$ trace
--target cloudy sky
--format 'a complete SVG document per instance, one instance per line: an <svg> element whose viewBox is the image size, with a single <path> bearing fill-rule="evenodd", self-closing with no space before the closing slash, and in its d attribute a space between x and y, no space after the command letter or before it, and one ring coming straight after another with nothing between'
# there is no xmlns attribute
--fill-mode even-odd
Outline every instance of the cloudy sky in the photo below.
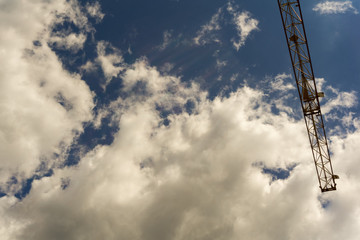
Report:
<svg viewBox="0 0 360 240"><path fill-rule="evenodd" d="M360 234L360 164L360 108L358 104L360 89L360 30L360 1L301 1L317 85L326 95L321 101L334 171L340 178L337 182L338 191L321 193L319 187L287 49L277 1L213 0L91 0L0 0L0 235L3 240L124 239L134 240L243 239L266 240L340 239L355 240Z"/></svg>

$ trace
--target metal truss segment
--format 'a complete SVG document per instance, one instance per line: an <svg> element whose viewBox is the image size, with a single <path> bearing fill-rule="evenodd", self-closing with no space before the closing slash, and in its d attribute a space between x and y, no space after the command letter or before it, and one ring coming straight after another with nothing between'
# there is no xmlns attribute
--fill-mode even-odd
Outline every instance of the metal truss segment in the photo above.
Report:
<svg viewBox="0 0 360 240"><path fill-rule="evenodd" d="M332 164L330 158L330 153L328 147L324 125L319 102L319 95L317 91L306 35L299 0L294 1L286 0L278 0L283 25L294 73L295 78L302 108L311 148L321 191L323 192L336 190L336 185L335 180L339 177L333 174Z"/></svg>

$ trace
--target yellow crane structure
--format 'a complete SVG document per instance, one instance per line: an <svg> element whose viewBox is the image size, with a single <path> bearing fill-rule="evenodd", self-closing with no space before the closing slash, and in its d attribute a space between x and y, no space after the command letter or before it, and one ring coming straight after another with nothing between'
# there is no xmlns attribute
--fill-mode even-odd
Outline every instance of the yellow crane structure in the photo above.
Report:
<svg viewBox="0 0 360 240"><path fill-rule="evenodd" d="M303 112L304 117L315 165L321 191L324 192L336 190L336 186L335 179L340 178L333 174L333 170L324 126L323 117L321 112L319 98L324 96L323 92L318 92L316 86L305 29L299 0L278 0L278 3L280 11L285 34L295 78Z"/></svg>

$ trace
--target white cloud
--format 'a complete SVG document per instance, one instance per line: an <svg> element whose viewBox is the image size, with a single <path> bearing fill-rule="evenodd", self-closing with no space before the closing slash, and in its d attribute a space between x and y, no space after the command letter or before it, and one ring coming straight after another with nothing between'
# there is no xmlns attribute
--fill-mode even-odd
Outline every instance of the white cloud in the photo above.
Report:
<svg viewBox="0 0 360 240"><path fill-rule="evenodd" d="M341 107L350 108L356 106L357 102L357 98L355 92L339 92L335 90L336 95L337 94L336 98L330 99L327 101L323 108L323 112L326 113L330 112L330 111Z"/></svg>
<svg viewBox="0 0 360 240"><path fill-rule="evenodd" d="M348 109L353 107L357 105L358 100L357 95L355 91L347 92L341 91L338 89L334 88L330 86L326 86L325 89L325 97L326 101L324 105L323 107L322 105L322 112L326 114L326 113L330 113L331 111L343 109ZM323 85L325 81L324 79L321 79L321 85ZM336 116L339 113L335 113Z"/></svg>
<svg viewBox="0 0 360 240"><path fill-rule="evenodd" d="M71 74L64 70L61 63L53 51L47 45L54 22L60 22L54 13L70 18L68 12L71 2L63 1L45 1L41 0L24 2L15 0L2 3L0 10L0 29L2 33L0 39L0 63L2 67L0 74L0 158L0 186L1 190L11 195L21 187L22 180L30 177L37 171L46 171L50 167L60 165L66 156L68 148L75 138L83 129L82 123L92 119L93 96L88 87L77 74ZM45 168L40 170L39 166L43 161ZM16 177L16 181L8 182L11 177ZM82 18L79 11L77 18ZM32 43L37 39L36 45Z"/></svg>
<svg viewBox="0 0 360 240"><path fill-rule="evenodd" d="M292 79L292 78L291 74L287 74L283 73L281 74L277 74L279 75L275 76L274 80L270 82L270 85L273 90L278 91L286 91L290 90L295 89L295 88L294 84L289 82L287 83L284 82L286 78L287 79Z"/></svg>
<svg viewBox="0 0 360 240"><path fill-rule="evenodd" d="M85 34L77 34L73 33L67 34L63 32L61 32L56 35L51 37L50 39L50 43L55 45L58 48L63 49L67 49L76 52L83 48L83 46L87 38Z"/></svg>
<svg viewBox="0 0 360 240"><path fill-rule="evenodd" d="M103 85L104 89L113 77L117 77L118 75L124 68L123 58L121 52L117 49L112 46L107 42L103 41L99 41L97 45L97 52L98 56L96 60L98 62L102 69L106 79L106 83ZM110 53L106 52L110 50Z"/></svg>
<svg viewBox="0 0 360 240"><path fill-rule="evenodd" d="M209 22L202 26L200 31L198 31L197 35L194 39L194 43L197 45L204 45L208 43L213 41L215 42L219 42L218 38L215 37L217 36L212 35L212 32L217 31L219 31L221 28L220 23L222 16L222 8L219 8L217 12L214 14Z"/></svg>
<svg viewBox="0 0 360 240"><path fill-rule="evenodd" d="M290 90L295 90L294 81L291 74L282 73L280 74L279 74L274 77L267 77L266 80L270 86L269 91L269 93L274 93L278 95L273 97L270 100L278 110L285 112L291 116L296 112L291 106L290 108L289 99L294 98L294 93L298 95Z"/></svg>
<svg viewBox="0 0 360 240"><path fill-rule="evenodd" d="M258 26L259 22L256 18L251 18L251 14L247 11L239 11L237 6L234 6L230 0L225 6L219 8L217 12L212 16L210 21L206 24L202 26L200 31L197 32L197 35L194 39L194 44L203 46L212 42L218 43L222 43L217 33L222 29L222 25L227 24L224 13L227 11L232 17L231 22L235 25L237 33L236 38L231 39L231 41L236 50L239 51L240 47L244 46L245 43L251 32L259 30ZM240 38L237 40L235 39Z"/></svg>
<svg viewBox="0 0 360 240"><path fill-rule="evenodd" d="M96 66L95 63L91 62L93 61L88 61L83 65L82 65L80 69L83 71L90 72L92 72L96 70Z"/></svg>
<svg viewBox="0 0 360 240"><path fill-rule="evenodd" d="M232 7L228 7L229 12L233 14L233 18L234 23L236 26L238 33L239 40L232 40L234 46L237 51L244 45L251 32L256 31L254 30L259 30L258 26L259 22L257 19L251 17L250 13L246 11L242 12L238 12L234 11Z"/></svg>
<svg viewBox="0 0 360 240"><path fill-rule="evenodd" d="M258 26L259 22L256 18L251 18L251 14L247 11L238 11L237 9L238 7L233 5L233 4L230 0L225 7L220 7L216 13L214 14L209 22L201 27L201 30L197 32L197 36L193 40L196 45L205 45L211 43L211 42L222 43L219 37L216 33L222 29L222 25L227 23L223 14L227 11L231 15L232 19L232 23L235 25L237 33L237 37L230 40L237 51L244 45L251 32L259 30Z"/></svg>
<svg viewBox="0 0 360 240"><path fill-rule="evenodd" d="M353 14L358 14L358 10L353 6L352 1L326 1L316 4L316 5L313 9L313 11L319 12L321 14L335 14L344 13L349 11L355 13Z"/></svg>
<svg viewBox="0 0 360 240"><path fill-rule="evenodd" d="M320 92L321 91L323 91L323 86L325 83L326 82L324 78L315 78L317 90Z"/></svg>
<svg viewBox="0 0 360 240"><path fill-rule="evenodd" d="M87 61L82 67L81 65L81 70L90 73L95 71L100 68L104 75L105 79L99 79L100 84L104 90L107 86L111 81L114 77L118 77L120 73L125 67L126 65L123 59L122 54L120 50L112 46L109 42L105 41L98 41L96 47L97 56L94 61Z"/></svg>
<svg viewBox="0 0 360 240"><path fill-rule="evenodd" d="M50 35L48 37L48 42L58 48L63 49L70 50L75 53L81 49L82 49L85 42L89 33L93 34L95 31L94 27L90 24L88 20L88 16L96 19L96 23L97 22L101 21L104 15L101 11L99 3L95 2L92 4L87 3L85 10L76 0L69 0L64 7L64 11L60 11L56 12L57 17L54 19L50 28L56 28L56 26L65 24L63 22L70 22L74 24L78 29L78 33L73 32L68 29L64 29L60 28L60 30L45 32Z"/></svg>
<svg viewBox="0 0 360 240"><path fill-rule="evenodd" d="M225 98L217 97L211 102L196 84L187 87L176 77L161 74L143 59L124 70L123 77L129 97L117 100L108 107L119 117L114 118L114 124L119 124L119 130L111 146L99 146L84 157L76 168L57 169L52 177L35 180L31 193L20 203L13 203L10 197L1 198L2 203L12 205L3 212L9 229L15 229L13 235L4 229L11 239L96 239L100 238L113 239L206 239L210 238L223 239L303 239L308 237L334 239L357 239L359 221L353 211L360 207L354 196L359 187L351 181L351 170L355 179L359 170L352 168L358 155L355 149L360 141L360 135L357 131L346 139L336 139L331 146L335 152L334 166L343 179L339 185L339 191L320 196L303 120L296 121L284 114L276 115L271 112L271 104L264 101L262 92L245 86ZM260 161L268 167L284 167L298 163L288 179L271 182L271 177L261 172ZM170 121L168 126L163 125L157 106L161 106L169 112L175 107L183 110L170 113L168 117ZM190 100L194 102L194 114L187 114L183 105ZM144 82L144 95L132 94L139 82ZM345 143L351 149L350 153L337 149ZM319 199L323 202L329 200L332 204L326 209L322 208ZM71 183L64 191L61 187L64 178ZM339 159L346 155L347 162L339 168ZM344 216L351 216L348 221Z"/></svg>
<svg viewBox="0 0 360 240"><path fill-rule="evenodd" d="M98 3L100 2L95 2L91 3L87 3L86 5L86 9L88 13L91 17L95 18L97 22L99 22L104 18L105 14L103 13L102 13L100 4Z"/></svg>

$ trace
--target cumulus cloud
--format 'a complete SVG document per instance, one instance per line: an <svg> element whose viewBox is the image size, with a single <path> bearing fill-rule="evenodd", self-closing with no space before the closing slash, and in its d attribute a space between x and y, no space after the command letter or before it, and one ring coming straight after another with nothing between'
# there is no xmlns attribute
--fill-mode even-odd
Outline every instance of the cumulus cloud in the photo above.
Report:
<svg viewBox="0 0 360 240"><path fill-rule="evenodd" d="M53 176L36 180L30 193L21 203L9 197L0 198L2 206L12 206L3 209L3 231L9 239L96 239L100 238L113 239L239 239L303 239L307 237L334 239L358 236L358 221L353 213L360 205L351 199L359 187L352 182L358 172L353 167L360 132L355 132L344 139L334 139L332 146L335 153L336 167L343 180L340 191L321 196L316 184L316 177L303 121L297 121L284 114L273 114L272 104L264 100L264 92L244 86L227 97L218 97L211 101L197 84L184 85L178 77L161 74L143 58L126 68L122 74L127 96L116 100L106 108L114 114L113 123L120 127L111 146L98 146L84 157L76 168L57 169ZM264 173L262 167L286 169L297 164L287 179L273 180L272 176ZM347 164L339 168L338 159L346 156ZM344 144L352 150L347 152L338 150ZM331 202L325 210L321 205L325 202ZM349 214L351 220L337 218ZM187 109L188 102L192 102L191 110ZM340 212L347 205L346 212ZM288 76L279 75L277 79Z"/></svg>
<svg viewBox="0 0 360 240"><path fill-rule="evenodd" d="M172 76L163 76L154 68L149 66L146 61L142 60L127 69L123 77L127 92L136 91L138 82L144 82L145 95L134 94L125 99L118 99L111 108L121 116L118 121L120 129L113 144L108 147L100 146L86 156L77 168L57 170L54 176L36 181L30 194L20 205L40 204L29 209L29 219L24 219L24 228L19 232L18 239L77 238L96 239L100 236L110 239L122 238L139 239L169 239L202 238L215 234L225 237L233 233L233 222L242 205L246 200L240 200L250 186L255 188L258 195L264 191L263 186L268 186L268 178L261 175L261 170L251 165L256 162L264 162L268 165L286 165L285 159L278 154L284 146L278 144L272 148L267 144L272 139L280 139L282 135L303 127L299 123L291 123L282 134L278 132L277 127L264 123L273 120L266 104L261 103L261 93L249 88L241 89L229 98L218 98L213 102L206 100L206 92L201 92L196 84L187 87L180 83L180 79ZM255 149L258 143L280 158L268 158L269 151L259 152L254 155L238 150L247 148ZM162 124L163 120L159 111L159 105L163 111L173 111L168 117L170 122L168 126ZM193 114L188 114L184 107L189 100L194 103ZM70 184L64 191L61 187L61 179L70 179ZM25 211L18 205L10 215ZM293 161L302 161L289 151ZM68 221L75 211L77 217L70 222ZM45 209L41 209L48 200L49 206ZM221 217L224 213L229 216L226 220ZM262 132L273 137L263 137ZM103 225L106 222L112 222L110 226ZM253 177L260 178L254 182ZM90 226L97 225L96 230ZM238 193L231 196L233 191Z"/></svg>
<svg viewBox="0 0 360 240"><path fill-rule="evenodd" d="M313 9L313 11L319 12L321 14L336 14L348 12L353 12L354 14L358 14L358 10L354 7L352 1L327 1L316 4L316 5Z"/></svg>
<svg viewBox="0 0 360 240"><path fill-rule="evenodd" d="M67 12L73 1L45 1L39 0L30 2L14 1L3 3L0 12L1 19L0 28L2 33L0 39L0 62L2 66L0 73L0 112L1 116L0 125L0 190L11 195L21 188L23 180L36 174L41 175L52 167L61 165L66 155L67 149L76 137L83 129L82 123L92 119L93 97L88 87L78 74L73 74L66 71L57 57L47 44L51 38L52 27L55 22L59 23L59 16L65 16L75 22L81 21L85 24L80 11L73 20ZM64 36L65 40L59 37L60 41L70 43L68 36Z"/></svg>

